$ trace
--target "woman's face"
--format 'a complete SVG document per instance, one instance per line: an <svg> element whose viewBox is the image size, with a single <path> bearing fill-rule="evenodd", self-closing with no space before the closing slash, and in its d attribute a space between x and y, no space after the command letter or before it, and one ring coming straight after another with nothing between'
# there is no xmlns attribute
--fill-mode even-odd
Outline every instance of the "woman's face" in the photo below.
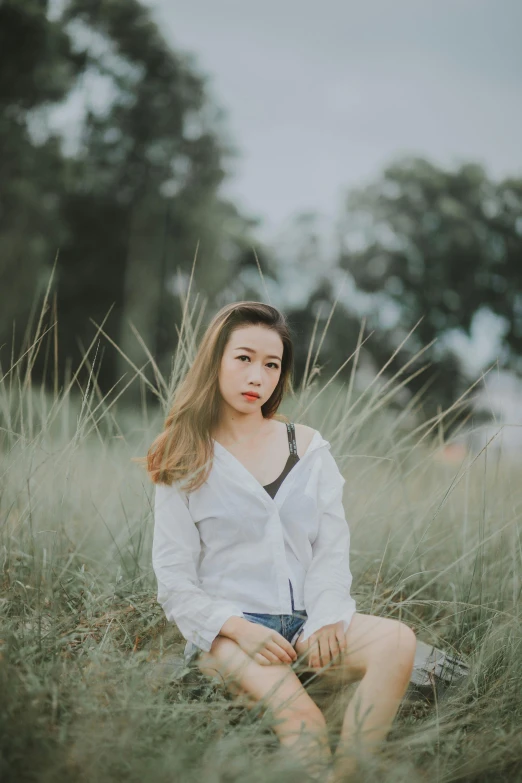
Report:
<svg viewBox="0 0 522 783"><path fill-rule="evenodd" d="M240 413L261 413L261 407L271 396L280 378L283 352L283 343L279 335L275 330L259 325L250 325L233 330L230 336L222 357L219 374L219 387L224 402ZM245 392L251 392L254 396L245 396Z"/></svg>

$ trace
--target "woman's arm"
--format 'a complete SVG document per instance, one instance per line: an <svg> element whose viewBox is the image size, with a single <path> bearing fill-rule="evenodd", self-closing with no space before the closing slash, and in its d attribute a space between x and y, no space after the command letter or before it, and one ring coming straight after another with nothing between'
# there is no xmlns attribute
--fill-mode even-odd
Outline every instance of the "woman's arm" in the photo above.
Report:
<svg viewBox="0 0 522 783"><path fill-rule="evenodd" d="M212 597L199 587L197 568L201 546L199 533L189 511L187 497L174 485L157 484L155 490L154 513L154 531L152 553L152 562L158 585L158 601L162 606L168 620L176 624L184 638L206 651L210 650L213 641L231 616L244 617L241 609L229 601Z"/></svg>
<svg viewBox="0 0 522 783"><path fill-rule="evenodd" d="M312 546L312 560L305 577L304 590L304 601L308 617L303 629L302 642L325 625L343 620L345 632L356 610L355 602L350 593L352 578L349 562L350 546L350 533L343 506L343 488L345 480L329 450L325 450L322 456L321 472L318 491L318 501L321 511L321 516L318 534Z"/></svg>

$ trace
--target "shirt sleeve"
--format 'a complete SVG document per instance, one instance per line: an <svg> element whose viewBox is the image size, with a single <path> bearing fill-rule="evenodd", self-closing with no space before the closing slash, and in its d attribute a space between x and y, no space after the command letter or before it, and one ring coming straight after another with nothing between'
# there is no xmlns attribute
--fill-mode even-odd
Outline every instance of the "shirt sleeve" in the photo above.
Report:
<svg viewBox="0 0 522 783"><path fill-rule="evenodd" d="M200 588L197 570L201 548L199 532L189 510L187 496L175 485L157 484L155 489L154 512L154 529L152 551L152 562L158 585L157 598L163 609L168 620L175 623L184 638L205 651L209 651L213 641L228 618L232 616L244 616L242 610L231 602L213 597Z"/></svg>
<svg viewBox="0 0 522 783"><path fill-rule="evenodd" d="M343 621L345 633L356 611L355 601L350 593L352 578L349 562L350 542L350 533L343 506L343 488L345 480L329 450L325 450L322 461L318 493L318 501L320 505L320 521L318 534L312 546L312 560L305 576L304 589L304 599L307 616L300 639L304 641L325 625Z"/></svg>

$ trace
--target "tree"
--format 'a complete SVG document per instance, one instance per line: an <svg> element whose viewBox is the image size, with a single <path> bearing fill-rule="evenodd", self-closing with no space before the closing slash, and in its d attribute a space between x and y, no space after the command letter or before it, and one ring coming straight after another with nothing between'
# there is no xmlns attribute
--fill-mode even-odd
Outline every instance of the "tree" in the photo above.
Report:
<svg viewBox="0 0 522 783"><path fill-rule="evenodd" d="M35 294L46 284L51 266L59 250L55 289L58 306L60 375L71 358L75 366L96 331L90 320L100 323L111 309L104 330L138 366L146 357L131 329L133 323L165 370L175 344L180 304L172 292L175 271L190 272L198 246L195 286L213 299L241 262L252 243L250 233L257 222L242 215L237 206L221 196L220 189L234 151L226 137L223 113L212 104L204 77L199 74L192 56L171 50L146 8L136 0L65 0L60 13L55 7L51 21L47 1L8 2L0 3L0 102L0 141L2 148L0 207L1 299L0 345L8 343L13 319L24 326ZM60 135L47 132L41 119L44 111L67 99L75 86L89 105L89 90L106 96L77 117L80 144L66 156ZM102 389L107 389L130 367L118 354L116 363L104 361L97 375ZM35 377L44 372L44 356L35 364Z"/></svg>
<svg viewBox="0 0 522 783"><path fill-rule="evenodd" d="M115 304L108 327L122 349L138 365L145 356L130 327L132 321L162 365L177 340L173 320L179 316L178 304L169 293L169 281L178 269L189 271L199 242L195 281L198 289L213 295L227 281L245 248L252 222L243 217L235 206L220 197L219 190L226 175L225 164L234 151L225 138L222 113L211 105L204 78L197 73L192 57L171 50L147 11L137 0L70 0L64 18L78 32L84 26L97 34L96 51L89 53L89 66L98 77L109 81L114 96L104 113L89 112L66 204L67 223L71 226L70 241L61 252L61 307L75 313L73 335L85 333L83 326L89 317L98 321ZM118 373L129 369L126 361L120 359ZM105 383L114 381L110 366L105 377Z"/></svg>
<svg viewBox="0 0 522 783"><path fill-rule="evenodd" d="M508 362L520 363L522 351L522 208L522 180L511 179L496 183L490 180L481 166L467 163L455 171L447 171L420 158L401 160L389 166L379 180L350 194L341 228L342 248L338 264L352 275L358 288L364 292L378 295L379 307L385 300L395 304L397 317L388 330L391 342L397 344L419 320L423 319L404 349L410 354L438 337L443 339L453 328L469 333L474 316L485 306L510 324L505 340L509 349ZM435 387L439 401L449 402L461 388L462 380L455 370L458 365L450 350L432 350L427 353L437 366L438 376Z"/></svg>
<svg viewBox="0 0 522 783"><path fill-rule="evenodd" d="M73 52L69 38L59 23L48 20L48 2L40 0L4 0L0 5L0 169L0 345L11 342L13 322L16 318L18 327L13 348L18 353L24 329L37 293L45 283L57 249L64 239L66 230L60 215L60 194L65 172L60 139L53 134L40 143L35 142L31 131L40 110L65 98L84 66L84 55Z"/></svg>

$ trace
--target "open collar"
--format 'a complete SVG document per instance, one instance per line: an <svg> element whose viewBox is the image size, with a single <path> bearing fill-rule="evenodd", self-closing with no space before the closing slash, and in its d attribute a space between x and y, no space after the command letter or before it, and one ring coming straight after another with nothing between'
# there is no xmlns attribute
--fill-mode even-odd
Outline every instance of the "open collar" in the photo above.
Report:
<svg viewBox="0 0 522 783"><path fill-rule="evenodd" d="M311 455L321 448L330 448L330 443L322 438L321 434L316 430L304 454L292 468L282 482L274 498L272 498L260 483L246 467L227 449L214 439L212 439L214 447L214 457L223 468L227 470L228 475L236 475L243 486L248 486L256 496L260 498L266 506L272 510L276 509L279 511L296 477L296 472L302 470L303 463L307 463Z"/></svg>

